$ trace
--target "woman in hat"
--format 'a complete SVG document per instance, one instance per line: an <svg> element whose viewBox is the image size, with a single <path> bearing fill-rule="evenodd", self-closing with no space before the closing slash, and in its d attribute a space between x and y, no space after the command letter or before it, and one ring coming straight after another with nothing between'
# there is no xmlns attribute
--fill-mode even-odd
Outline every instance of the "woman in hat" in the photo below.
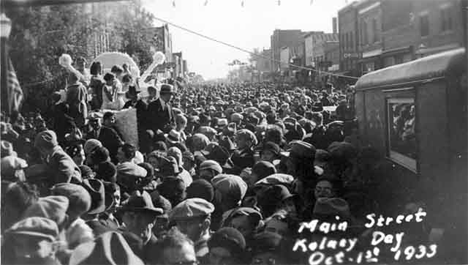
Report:
<svg viewBox="0 0 468 265"><path fill-rule="evenodd" d="M138 94L142 91L136 90L138 89L134 86L129 86L128 89L129 90L125 92L125 97L129 100L124 104L123 109L130 108L130 107L137 108L138 103L139 104L143 104L147 105L141 100L138 100Z"/></svg>

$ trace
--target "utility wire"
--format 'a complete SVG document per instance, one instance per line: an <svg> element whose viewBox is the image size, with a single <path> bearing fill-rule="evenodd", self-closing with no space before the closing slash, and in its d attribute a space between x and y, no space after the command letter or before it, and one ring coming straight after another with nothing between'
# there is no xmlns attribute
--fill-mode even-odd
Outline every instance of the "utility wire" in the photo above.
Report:
<svg viewBox="0 0 468 265"><path fill-rule="evenodd" d="M262 55L256 54L250 51L219 40L213 38L181 26L175 24L171 22L158 17L154 16L155 19L170 25L198 36L224 45L244 52L247 53L252 56L266 59L280 64L284 64L283 62L270 58L267 57ZM295 65L290 63L288 63L289 66L305 70L314 71L314 72L327 74L333 76L350 78L351 79L359 79L358 77L343 75L333 73L325 71L322 71L311 68L300 66Z"/></svg>

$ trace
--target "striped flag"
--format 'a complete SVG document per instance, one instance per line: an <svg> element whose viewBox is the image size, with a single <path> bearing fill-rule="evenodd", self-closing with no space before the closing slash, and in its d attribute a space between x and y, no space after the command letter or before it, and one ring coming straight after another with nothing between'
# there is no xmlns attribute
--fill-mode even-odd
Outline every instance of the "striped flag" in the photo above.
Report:
<svg viewBox="0 0 468 265"><path fill-rule="evenodd" d="M23 92L20 86L20 84L18 80L12 63L10 58L8 58L8 62L7 85L8 105L8 109L9 113L16 112L14 111L19 111L20 106L23 99Z"/></svg>

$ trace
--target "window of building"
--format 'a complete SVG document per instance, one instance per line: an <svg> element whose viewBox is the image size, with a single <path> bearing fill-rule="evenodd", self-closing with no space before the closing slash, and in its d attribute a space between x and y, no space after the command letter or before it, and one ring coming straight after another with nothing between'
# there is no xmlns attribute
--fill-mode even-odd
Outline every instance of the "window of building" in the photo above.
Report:
<svg viewBox="0 0 468 265"><path fill-rule="evenodd" d="M421 36L428 36L429 34L429 21L428 14L425 14L420 16L420 32Z"/></svg>
<svg viewBox="0 0 468 265"><path fill-rule="evenodd" d="M393 98L387 99L387 111L388 115L387 120L387 131L388 129L387 140L388 144L387 151L388 156L394 161L416 172L417 150L417 145L415 129L416 123L416 115L414 98L408 98Z"/></svg>
<svg viewBox="0 0 468 265"><path fill-rule="evenodd" d="M373 71L376 70L375 63L376 62L368 62L364 64L363 63L363 67L362 72L364 73L368 73Z"/></svg>
<svg viewBox="0 0 468 265"><path fill-rule="evenodd" d="M451 11L450 7L445 7L441 9L441 31L443 32L452 30L452 18L450 12Z"/></svg>
<svg viewBox="0 0 468 265"><path fill-rule="evenodd" d="M345 44L344 41L344 37L343 39L344 34L343 33L339 33L339 36L340 48Z"/></svg>
<svg viewBox="0 0 468 265"><path fill-rule="evenodd" d="M348 33L350 34L350 42L349 40L350 44L350 49L354 49L353 36L353 32Z"/></svg>
<svg viewBox="0 0 468 265"><path fill-rule="evenodd" d="M366 21L362 20L361 23L361 40L362 44L366 44L368 43L367 38L368 34L367 33L367 25Z"/></svg>
<svg viewBox="0 0 468 265"><path fill-rule="evenodd" d="M377 34L377 21L374 17L374 19L372 19L372 40L373 40L372 42L374 43L378 41Z"/></svg>

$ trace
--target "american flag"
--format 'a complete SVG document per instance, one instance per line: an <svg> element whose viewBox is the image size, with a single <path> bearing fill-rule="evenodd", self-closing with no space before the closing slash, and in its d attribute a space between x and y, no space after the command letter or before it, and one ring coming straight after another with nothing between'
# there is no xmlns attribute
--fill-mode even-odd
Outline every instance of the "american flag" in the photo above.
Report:
<svg viewBox="0 0 468 265"><path fill-rule="evenodd" d="M7 85L8 107L9 114L10 113L11 113L19 110L23 97L23 93L18 80L12 63L10 58L8 58L8 62Z"/></svg>

